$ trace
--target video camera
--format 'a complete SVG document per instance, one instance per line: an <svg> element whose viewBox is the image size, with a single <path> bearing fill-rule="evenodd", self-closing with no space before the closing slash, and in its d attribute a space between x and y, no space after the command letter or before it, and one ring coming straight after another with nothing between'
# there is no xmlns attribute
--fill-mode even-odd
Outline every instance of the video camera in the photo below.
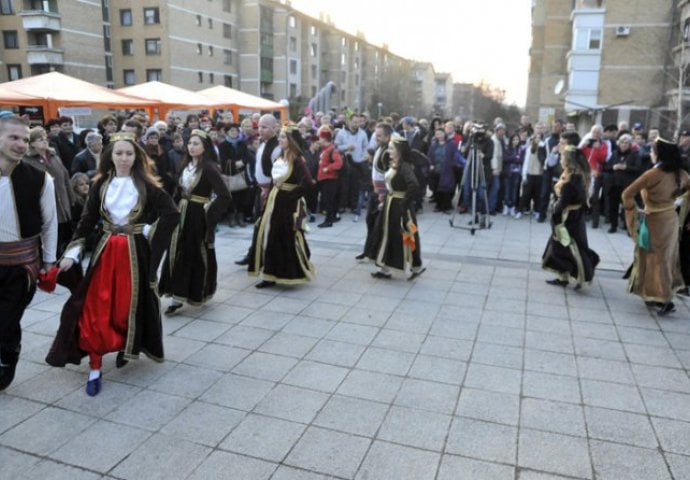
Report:
<svg viewBox="0 0 690 480"><path fill-rule="evenodd" d="M486 138L487 130L487 126L482 123L473 123L470 131L471 137L471 141L474 143L480 143Z"/></svg>

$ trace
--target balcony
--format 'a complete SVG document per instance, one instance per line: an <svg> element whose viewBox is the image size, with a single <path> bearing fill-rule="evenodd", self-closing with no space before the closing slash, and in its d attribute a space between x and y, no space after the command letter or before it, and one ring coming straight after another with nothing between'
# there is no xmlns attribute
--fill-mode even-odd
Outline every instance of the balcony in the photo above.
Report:
<svg viewBox="0 0 690 480"><path fill-rule="evenodd" d="M37 30L42 31L61 31L61 16L59 13L49 12L41 10L25 10L20 12L20 16L22 17L23 24L23 28L27 31Z"/></svg>
<svg viewBox="0 0 690 480"><path fill-rule="evenodd" d="M260 71L260 82L263 83L273 83L273 70L262 68Z"/></svg>
<svg viewBox="0 0 690 480"><path fill-rule="evenodd" d="M27 61L29 65L39 65L43 64L54 65L62 65L64 62L64 50L43 45L30 45L27 49Z"/></svg>

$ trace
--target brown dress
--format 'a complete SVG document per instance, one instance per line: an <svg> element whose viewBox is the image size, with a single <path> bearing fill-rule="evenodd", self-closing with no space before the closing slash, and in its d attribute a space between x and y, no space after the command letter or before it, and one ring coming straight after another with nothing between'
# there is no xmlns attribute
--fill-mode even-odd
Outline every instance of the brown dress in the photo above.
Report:
<svg viewBox="0 0 690 480"><path fill-rule="evenodd" d="M647 171L623 191L622 198L626 214L626 222L630 235L635 241L634 263L630 275L628 291L640 296L646 301L666 303L671 300L675 292L684 286L679 259L679 220L674 201L679 193L690 188L690 175L682 169L678 172L666 172L659 168L653 168ZM634 199L638 193L642 196L650 240L650 247L648 251L639 247L637 240L639 222L637 208Z"/></svg>

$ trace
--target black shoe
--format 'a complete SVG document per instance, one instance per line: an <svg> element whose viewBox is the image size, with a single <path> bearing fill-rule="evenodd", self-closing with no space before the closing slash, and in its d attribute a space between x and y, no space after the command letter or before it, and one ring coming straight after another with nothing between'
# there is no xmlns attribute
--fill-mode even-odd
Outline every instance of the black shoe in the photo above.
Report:
<svg viewBox="0 0 690 480"><path fill-rule="evenodd" d="M234 262L235 264L240 266L244 266L248 265L249 261L249 259L248 255L244 255L246 256L239 260Z"/></svg>
<svg viewBox="0 0 690 480"><path fill-rule="evenodd" d="M407 280L410 281L418 277L425 272L426 268L425 267L419 270L420 271L413 272Z"/></svg>
<svg viewBox="0 0 690 480"><path fill-rule="evenodd" d="M667 302L661 306L657 312L658 316L664 316L670 313L675 312L675 305L671 302Z"/></svg>
<svg viewBox="0 0 690 480"><path fill-rule="evenodd" d="M316 219L314 215L310 215L309 219L309 223L313 223L317 220Z"/></svg>
<svg viewBox="0 0 690 480"><path fill-rule="evenodd" d="M538 223L544 223L546 220L547 219L543 216L539 216L537 220Z"/></svg>
<svg viewBox="0 0 690 480"><path fill-rule="evenodd" d="M366 257L365 253L362 253L358 255L354 258L357 260L361 260L365 258Z"/></svg>
<svg viewBox="0 0 690 480"><path fill-rule="evenodd" d="M389 273L386 273L381 271L377 271L375 272L371 272L371 276L375 278L384 279L389 279L393 276Z"/></svg>
<svg viewBox="0 0 690 480"><path fill-rule="evenodd" d="M14 379L20 351L10 352L5 349L0 348L0 391L4 390L9 387L13 380Z"/></svg>
<svg viewBox="0 0 690 480"><path fill-rule="evenodd" d="M266 288L268 288L276 285L276 282L263 280L264 281L262 281L255 285L255 288L261 289Z"/></svg>
<svg viewBox="0 0 690 480"><path fill-rule="evenodd" d="M570 283L566 280L562 280L557 278L558 279L546 280L547 284L556 286L565 287Z"/></svg>
<svg viewBox="0 0 690 480"><path fill-rule="evenodd" d="M661 302L651 301L645 301L645 305L648 307L652 307L659 308L664 306L665 305Z"/></svg>
<svg viewBox="0 0 690 480"><path fill-rule="evenodd" d="M616 233L617 231L617 227L613 226L612 226L608 229L608 233Z"/></svg>
<svg viewBox="0 0 690 480"><path fill-rule="evenodd" d="M323 228L332 227L333 225L333 223L329 221L324 221L324 222L316 226L319 228Z"/></svg>
<svg viewBox="0 0 690 480"><path fill-rule="evenodd" d="M690 296L690 289L687 287L685 287L676 292L679 295L686 296L686 297Z"/></svg>
<svg viewBox="0 0 690 480"><path fill-rule="evenodd" d="M183 304L178 304L174 303L170 305L169 306L165 311L165 315L171 315L173 314L183 306Z"/></svg>
<svg viewBox="0 0 690 480"><path fill-rule="evenodd" d="M128 362L128 360L124 358L124 353L125 352L121 351L117 353L115 364L117 369L124 367Z"/></svg>
<svg viewBox="0 0 690 480"><path fill-rule="evenodd" d="M597 229L599 228L599 224L597 223L592 223L591 227L593 228L591 229Z"/></svg>
<svg viewBox="0 0 690 480"><path fill-rule="evenodd" d="M102 372L96 379L92 380L88 380L86 386L86 391L87 395L91 396L95 396L101 391L101 386Z"/></svg>

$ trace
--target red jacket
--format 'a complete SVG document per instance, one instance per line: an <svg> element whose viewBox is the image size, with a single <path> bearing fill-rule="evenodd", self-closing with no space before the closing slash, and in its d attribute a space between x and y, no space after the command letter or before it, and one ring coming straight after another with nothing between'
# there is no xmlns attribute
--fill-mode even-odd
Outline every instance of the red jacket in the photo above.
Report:
<svg viewBox="0 0 690 480"><path fill-rule="evenodd" d="M334 179L338 179L338 173L342 167L343 163L341 154L335 147L332 143L323 150L320 156L318 173L317 178L318 181Z"/></svg>
<svg viewBox="0 0 690 480"><path fill-rule="evenodd" d="M602 173L603 167L607 157L608 149L607 143L603 142L600 142L600 146L597 148L587 145L581 148L584 155L588 161L593 174L597 176Z"/></svg>

